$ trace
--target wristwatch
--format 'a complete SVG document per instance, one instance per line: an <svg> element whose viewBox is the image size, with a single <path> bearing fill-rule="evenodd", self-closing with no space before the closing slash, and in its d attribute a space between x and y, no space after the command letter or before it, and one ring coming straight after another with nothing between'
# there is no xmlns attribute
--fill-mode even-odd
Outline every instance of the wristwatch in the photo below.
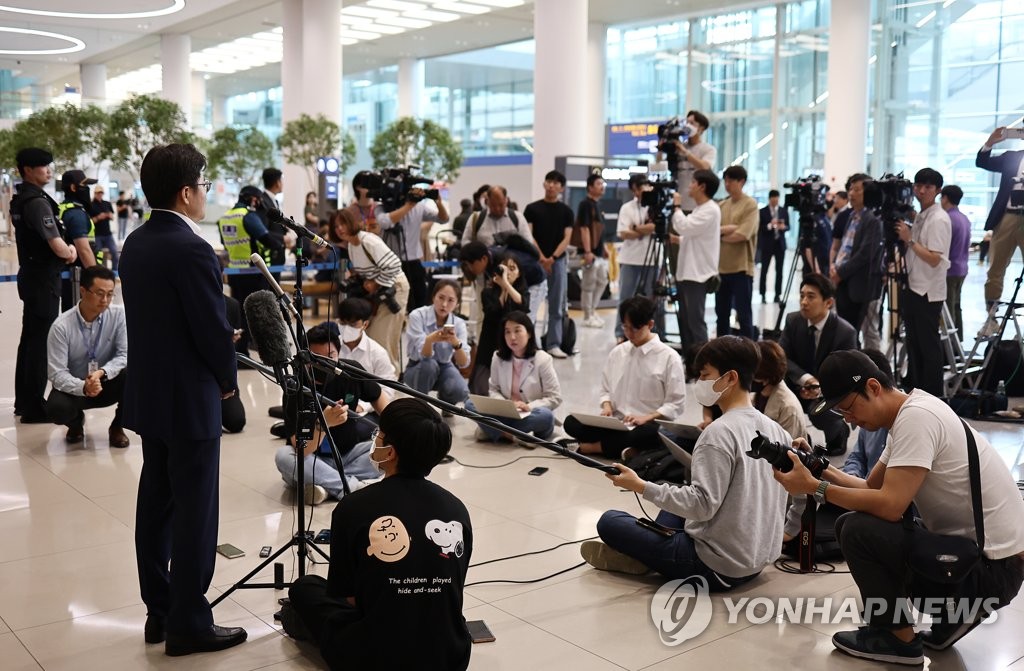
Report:
<svg viewBox="0 0 1024 671"><path fill-rule="evenodd" d="M825 493L830 484L828 481L822 480L819 483L813 495L814 500L820 505L825 504L826 500Z"/></svg>
<svg viewBox="0 0 1024 671"><path fill-rule="evenodd" d="M463 343L461 342L459 342L458 346L453 346L453 350L461 350L463 347Z"/></svg>

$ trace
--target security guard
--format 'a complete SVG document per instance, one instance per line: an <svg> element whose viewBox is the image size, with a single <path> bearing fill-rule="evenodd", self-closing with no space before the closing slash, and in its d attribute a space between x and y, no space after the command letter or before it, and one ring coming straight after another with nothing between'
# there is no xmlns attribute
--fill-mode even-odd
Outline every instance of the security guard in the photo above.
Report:
<svg viewBox="0 0 1024 671"><path fill-rule="evenodd" d="M87 178L83 171L75 169L64 172L61 181L64 198L59 207L59 215L65 230L65 240L76 248L78 259L73 267L87 268L95 265L98 261L94 250L95 244L94 227L88 210L89 198L89 186L97 183L97 179ZM75 306L77 293L70 277L62 280L62 292L61 296L62 312Z"/></svg>
<svg viewBox="0 0 1024 671"><path fill-rule="evenodd" d="M15 231L19 264L17 284L19 296L23 303L22 331L17 354L15 380L15 414L21 416L22 423L50 423L44 408L44 394L47 382L47 338L50 327L59 313L60 289L60 274L64 267L77 259L76 248L65 243L58 213L58 204L42 189L52 178L52 154L41 148L24 148L16 154L17 168L23 181L18 187L10 207L11 220Z"/></svg>
<svg viewBox="0 0 1024 671"><path fill-rule="evenodd" d="M261 208L262 192L256 186L246 186L241 189L237 203L218 220L221 241L228 253L228 267L232 269L247 269L251 267L250 255L258 252L270 266L274 252L283 252L283 244L269 233L258 213ZM258 274L229 274L227 279L233 297L241 304L249 294L261 289L269 289L263 276ZM241 322L242 334L236 345L236 351L248 355L248 328L243 309Z"/></svg>

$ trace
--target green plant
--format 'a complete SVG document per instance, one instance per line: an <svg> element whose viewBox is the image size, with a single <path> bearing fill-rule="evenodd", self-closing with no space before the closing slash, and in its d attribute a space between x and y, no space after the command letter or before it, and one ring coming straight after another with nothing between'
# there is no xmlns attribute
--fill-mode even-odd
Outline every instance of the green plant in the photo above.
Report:
<svg viewBox="0 0 1024 671"><path fill-rule="evenodd" d="M431 120L418 121L412 117L401 117L377 134L369 151L377 169L392 166L419 165L421 173L446 181L453 181L458 175L462 162L463 156L461 148L452 138L447 129Z"/></svg>
<svg viewBox="0 0 1024 671"><path fill-rule="evenodd" d="M273 162L273 144L265 134L253 126L246 127L224 127L214 132L210 141L204 144L208 162L208 175L213 179L221 178L232 179L242 184L251 184L255 183L262 169Z"/></svg>
<svg viewBox="0 0 1024 671"><path fill-rule="evenodd" d="M5 146L0 156L4 165L13 165L16 151L25 147L36 146L49 150L54 156L55 172L59 174L67 169L78 168L87 171L100 160L102 138L106 129L107 115L103 110L93 104L81 108L66 102L63 106L46 108L35 112L6 131L3 142Z"/></svg>
<svg viewBox="0 0 1024 671"><path fill-rule="evenodd" d="M316 162L318 158L328 156L338 156L340 164L339 171L344 172L354 162L356 152L355 143L352 137L335 123L321 114L314 117L304 114L298 118L288 122L284 126L282 134L278 137L277 144L286 163L298 166L305 170L308 178L310 190L316 190Z"/></svg>
<svg viewBox="0 0 1024 671"><path fill-rule="evenodd" d="M138 179L139 169L146 153L154 146L176 142L194 142L195 138L186 128L186 116L176 103L147 95L135 95L122 102L110 114L102 142L101 158L110 161L113 167L128 170Z"/></svg>

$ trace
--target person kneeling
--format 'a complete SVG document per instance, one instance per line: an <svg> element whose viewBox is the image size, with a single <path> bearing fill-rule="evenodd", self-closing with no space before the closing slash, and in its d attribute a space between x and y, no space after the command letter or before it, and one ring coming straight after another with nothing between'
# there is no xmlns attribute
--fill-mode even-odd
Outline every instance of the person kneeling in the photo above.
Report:
<svg viewBox="0 0 1024 671"><path fill-rule="evenodd" d="M641 525L639 519L622 511L607 511L596 526L603 543L589 540L580 547L583 558L595 568L640 574L653 570L668 578L704 577L711 591L726 591L753 579L778 556L787 496L772 488L772 467L766 462L744 455L757 432L770 440L789 444L791 439L784 429L751 406L750 385L760 357L753 341L735 336L722 336L707 343L699 351L694 363L701 373L694 392L698 402L706 406L718 404L724 414L702 431L692 455L691 484L684 486L646 482L624 465L617 464L620 474L607 476L616 487L629 489L661 508L656 521L666 531L659 533Z"/></svg>
<svg viewBox="0 0 1024 671"><path fill-rule="evenodd" d="M425 478L451 449L451 430L431 407L417 398L400 398L389 404L381 414L379 430L374 436L372 459L384 474L384 481L345 497L332 512L331 559L327 579L311 574L298 579L289 590L290 603L281 610L285 632L296 639L309 638L316 644L330 669L385 669L460 670L469 667L471 640L462 611L465 579L473 548L473 534L468 510L454 495ZM400 632L401 643L396 645L396 632Z"/></svg>
<svg viewBox="0 0 1024 671"><path fill-rule="evenodd" d="M509 426L542 439L550 437L554 430L554 416L552 411L562 403L559 380L553 366L553 358L547 352L537 349L534 326L526 312L514 311L505 316L500 325L503 333L490 363L489 396L513 401L520 412L530 413L520 419L491 416ZM480 423L476 432L476 439L483 441L496 441L503 438L508 439L510 435ZM466 402L466 409L476 412L476 408L471 400Z"/></svg>

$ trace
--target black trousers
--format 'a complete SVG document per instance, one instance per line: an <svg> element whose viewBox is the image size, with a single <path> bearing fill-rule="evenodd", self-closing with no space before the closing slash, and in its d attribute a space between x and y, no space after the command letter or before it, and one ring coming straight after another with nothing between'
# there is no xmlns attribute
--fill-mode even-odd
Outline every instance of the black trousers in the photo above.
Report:
<svg viewBox="0 0 1024 671"><path fill-rule="evenodd" d="M860 327L865 317L869 303L855 301L850 295L848 282L843 281L836 288L836 309L838 316L850 323L858 333L859 338Z"/></svg>
<svg viewBox="0 0 1024 671"><path fill-rule="evenodd" d="M312 636L330 669L352 668L353 651L344 649L333 642L332 634L337 633L348 625L358 622L362 617L357 609L342 600L327 595L327 580L317 575L306 575L293 583L289 590L289 598L292 606Z"/></svg>
<svg viewBox="0 0 1024 671"><path fill-rule="evenodd" d="M402 269L409 283L409 295L407 303L407 314L411 313L414 309L429 304L428 296L426 271L422 264L422 260L413 260L409 261L402 261Z"/></svg>
<svg viewBox="0 0 1024 671"><path fill-rule="evenodd" d="M142 435L144 462L140 478L137 506L135 539L141 595L149 615L166 617L166 632L188 635L207 630L213 623L211 608L205 596L213 576L218 532L220 439L204 440L167 439L150 435Z"/></svg>
<svg viewBox="0 0 1024 671"><path fill-rule="evenodd" d="M707 326L705 317L707 293L705 283L690 281L676 281L677 305L676 318L682 346L682 350L687 362L691 361L697 349L708 340Z"/></svg>
<svg viewBox="0 0 1024 671"><path fill-rule="evenodd" d="M639 450L649 450L661 447L661 443L658 437L658 425L652 421L637 427L630 431L619 431L588 426L583 424L570 414L565 420L563 427L566 433L581 442L600 442L603 455L612 459L619 459L623 450L628 447L633 447Z"/></svg>
<svg viewBox="0 0 1024 671"><path fill-rule="evenodd" d="M108 407L116 404L115 414L110 427L121 427L121 404L126 376L124 370L118 376L102 383L102 390L100 394L94 397L79 396L52 389L46 403L46 411L49 418L55 424L80 427L84 424L84 410L93 408Z"/></svg>
<svg viewBox="0 0 1024 671"><path fill-rule="evenodd" d="M900 308L906 331L906 348L908 364L908 378L904 385L908 391L915 388L921 389L937 397L943 397L943 351L938 330L943 301L929 301L927 297L919 295L908 288L900 291Z"/></svg>
<svg viewBox="0 0 1024 671"><path fill-rule="evenodd" d="M60 275L26 271L23 267L19 272L17 284L19 296L23 303L22 329L17 353L15 376L15 412L25 417L42 420L46 418L44 396L48 379L47 372L47 340L49 329L60 312Z"/></svg>
<svg viewBox="0 0 1024 671"><path fill-rule="evenodd" d="M780 297L782 293L785 253L786 250L781 240L775 242L770 246L765 246L760 249L760 263L761 267L759 284L760 294L763 298L766 294L766 284L769 268L769 264L774 260L775 280L775 295Z"/></svg>
<svg viewBox="0 0 1024 671"><path fill-rule="evenodd" d="M245 409L239 394L236 392L232 397L222 400L222 425L225 431L229 433L237 433L242 431L246 423L246 418Z"/></svg>
<svg viewBox="0 0 1024 671"><path fill-rule="evenodd" d="M870 625L885 628L897 628L909 624L907 598L921 599L953 597L997 599L996 609L1005 606L1016 596L1024 579L1024 560L1016 556L999 560L982 559L963 583L955 586L941 585L924 580L912 571L906 562L907 544L906 532L901 521L889 522L865 513L854 512L841 516L836 523L836 536L865 605L865 621Z"/></svg>
<svg viewBox="0 0 1024 671"><path fill-rule="evenodd" d="M263 276L258 274L240 274L238 275L229 275L227 282L231 290L231 295L242 307L246 298L256 291L270 288ZM244 309L240 309L240 323L236 328L242 329L241 337L235 344L236 352L248 355L250 342L250 331Z"/></svg>

